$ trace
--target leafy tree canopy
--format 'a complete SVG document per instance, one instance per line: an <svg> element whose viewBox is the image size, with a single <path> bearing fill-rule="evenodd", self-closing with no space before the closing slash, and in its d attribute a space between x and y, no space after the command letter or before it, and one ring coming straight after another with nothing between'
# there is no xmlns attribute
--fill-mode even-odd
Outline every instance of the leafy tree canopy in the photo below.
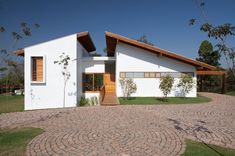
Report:
<svg viewBox="0 0 235 156"><path fill-rule="evenodd" d="M213 50L213 46L212 45L209 41L205 40L203 41L202 41L201 45L200 45L198 53L199 57L199 58L196 59L199 61L204 62L211 65L219 67L220 65L219 61L221 56L218 50L216 51Z"/></svg>
<svg viewBox="0 0 235 156"><path fill-rule="evenodd" d="M202 22L201 21L194 18L189 20L189 25L193 25L198 21L201 23L200 24L200 31L204 32L209 36L207 37L212 38L216 40L217 42L216 47L218 48L218 52L222 55L223 55L225 59L229 70L232 74L235 79L235 48L229 46L226 41L229 37L230 39L233 38L234 40L235 34L235 26L229 23L226 23L218 25L213 24L208 21L206 17L205 10L204 12L205 2L202 0L201 0L199 5L200 13L201 11L203 21Z"/></svg>

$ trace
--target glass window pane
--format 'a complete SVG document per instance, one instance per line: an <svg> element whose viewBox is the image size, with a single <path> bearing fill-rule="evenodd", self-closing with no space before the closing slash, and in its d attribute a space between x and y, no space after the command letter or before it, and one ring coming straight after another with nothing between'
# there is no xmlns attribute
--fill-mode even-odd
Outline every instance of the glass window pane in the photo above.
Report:
<svg viewBox="0 0 235 156"><path fill-rule="evenodd" d="M165 77L170 74L166 72L162 72L161 75L161 77Z"/></svg>
<svg viewBox="0 0 235 156"><path fill-rule="evenodd" d="M120 72L120 78L125 78L125 73L124 72Z"/></svg>
<svg viewBox="0 0 235 156"><path fill-rule="evenodd" d="M160 73L155 73L156 77L159 78L160 77Z"/></svg>
<svg viewBox="0 0 235 156"><path fill-rule="evenodd" d="M134 75L133 72L126 72L126 78L133 78Z"/></svg>
<svg viewBox="0 0 235 156"><path fill-rule="evenodd" d="M180 78L181 77L181 73L179 72L173 72L172 71L171 76L175 78Z"/></svg>
<svg viewBox="0 0 235 156"><path fill-rule="evenodd" d="M148 78L149 77L149 73L143 73L145 74L144 77Z"/></svg>
<svg viewBox="0 0 235 156"><path fill-rule="evenodd" d="M83 89L84 93L86 91L92 91L93 89L93 74L84 74L83 79Z"/></svg>
<svg viewBox="0 0 235 156"><path fill-rule="evenodd" d="M103 84L103 74L94 74L94 91L99 91Z"/></svg>
<svg viewBox="0 0 235 156"><path fill-rule="evenodd" d="M155 78L155 73L150 73L149 77L154 78Z"/></svg>
<svg viewBox="0 0 235 156"><path fill-rule="evenodd" d="M134 74L134 78L144 78L144 73L142 72L135 72Z"/></svg>

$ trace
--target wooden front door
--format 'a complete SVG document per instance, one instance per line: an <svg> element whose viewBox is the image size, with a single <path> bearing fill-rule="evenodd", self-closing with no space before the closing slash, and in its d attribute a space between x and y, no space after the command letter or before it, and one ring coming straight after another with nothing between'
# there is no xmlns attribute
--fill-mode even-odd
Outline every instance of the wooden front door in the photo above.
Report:
<svg viewBox="0 0 235 156"><path fill-rule="evenodd" d="M104 76L104 83L106 92L113 92L114 94L115 90L115 74L105 73Z"/></svg>

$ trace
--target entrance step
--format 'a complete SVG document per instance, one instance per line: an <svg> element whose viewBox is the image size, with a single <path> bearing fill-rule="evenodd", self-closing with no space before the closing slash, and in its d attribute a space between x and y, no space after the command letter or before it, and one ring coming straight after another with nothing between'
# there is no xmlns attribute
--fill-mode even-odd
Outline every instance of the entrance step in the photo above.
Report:
<svg viewBox="0 0 235 156"><path fill-rule="evenodd" d="M120 104L118 99L115 93L116 92L106 92L103 100L101 104L103 106L112 106L119 105Z"/></svg>

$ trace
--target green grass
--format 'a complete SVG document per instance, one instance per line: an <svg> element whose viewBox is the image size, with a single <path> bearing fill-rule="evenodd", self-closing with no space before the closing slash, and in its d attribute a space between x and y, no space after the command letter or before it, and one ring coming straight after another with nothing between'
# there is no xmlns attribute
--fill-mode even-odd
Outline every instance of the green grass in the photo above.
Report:
<svg viewBox="0 0 235 156"><path fill-rule="evenodd" d="M235 91L229 91L231 92L227 92L226 95L228 95L235 96Z"/></svg>
<svg viewBox="0 0 235 156"><path fill-rule="evenodd" d="M186 140L186 149L182 156L235 156L235 150L233 149L226 148L220 147L215 145L207 144L202 143L190 140Z"/></svg>
<svg viewBox="0 0 235 156"><path fill-rule="evenodd" d="M23 111L24 109L24 96L12 96L8 95L4 96L5 95L0 95L0 115L1 113L16 112Z"/></svg>
<svg viewBox="0 0 235 156"><path fill-rule="evenodd" d="M120 104L125 105L143 105L164 104L184 104L199 103L203 103L211 101L211 99L207 97L200 96L193 98L172 97L167 98L167 100L163 100L162 98L150 97L133 97L128 100L122 99L124 98L119 98L119 100Z"/></svg>
<svg viewBox="0 0 235 156"><path fill-rule="evenodd" d="M16 155L18 156L25 155L26 149L27 144L36 136L44 132L42 131L44 130L37 128L23 128L19 129L14 129L10 130L8 129L0 130L0 155L7 155L11 156Z"/></svg>

